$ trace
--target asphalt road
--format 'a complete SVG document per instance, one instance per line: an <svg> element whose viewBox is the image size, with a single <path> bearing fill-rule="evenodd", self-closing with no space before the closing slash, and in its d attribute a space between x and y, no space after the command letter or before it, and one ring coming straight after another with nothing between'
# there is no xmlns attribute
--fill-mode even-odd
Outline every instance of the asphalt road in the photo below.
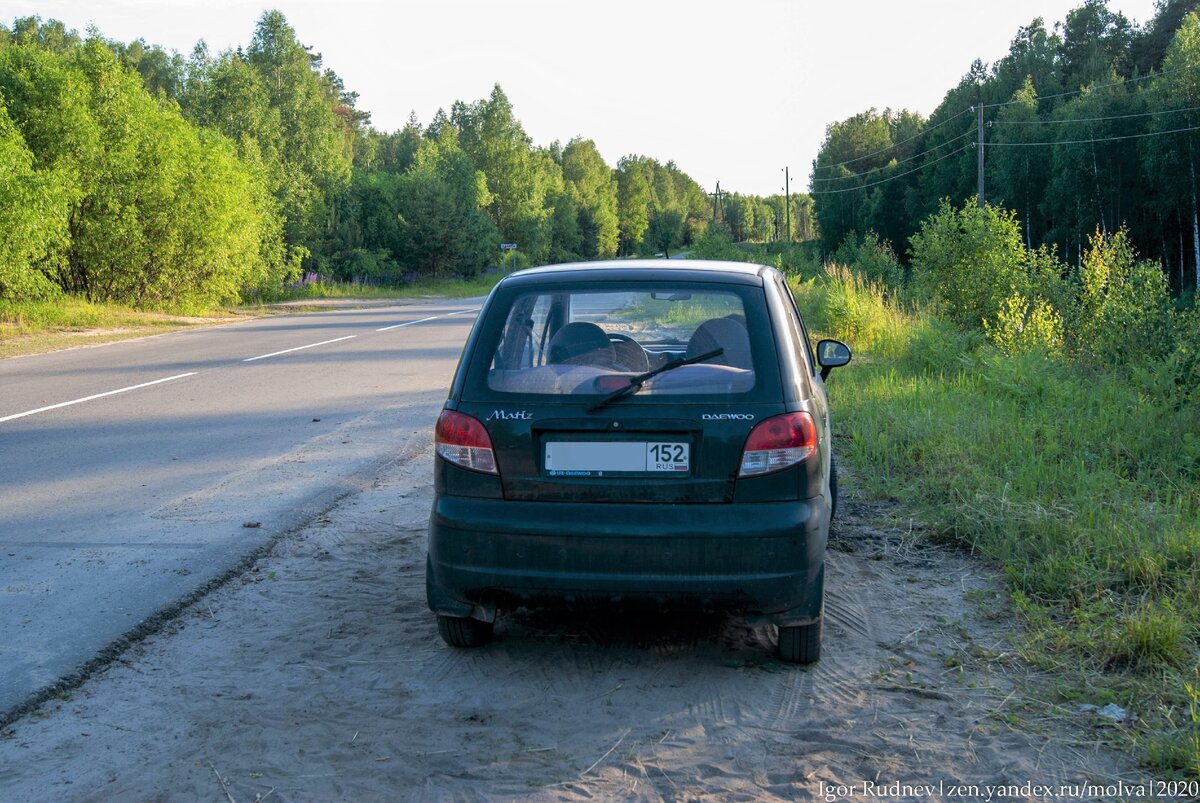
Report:
<svg viewBox="0 0 1200 803"><path fill-rule="evenodd" d="M369 481L412 434L432 427L480 299L287 315L94 347L0 361L0 723L63 682L100 664L129 636L146 632L185 600L240 569L277 536L315 521L343 495Z"/></svg>

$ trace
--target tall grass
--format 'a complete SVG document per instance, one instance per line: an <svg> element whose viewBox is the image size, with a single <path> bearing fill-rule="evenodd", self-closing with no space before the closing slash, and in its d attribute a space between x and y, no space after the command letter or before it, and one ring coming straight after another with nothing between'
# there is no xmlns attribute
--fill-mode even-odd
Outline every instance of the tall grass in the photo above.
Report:
<svg viewBox="0 0 1200 803"><path fill-rule="evenodd" d="M206 312L202 310L172 310L173 314L140 310L112 303L94 303L78 297L63 296L50 301L16 301L0 299L0 336L25 335L48 331L95 329L100 328L134 328L178 326L178 317Z"/></svg>
<svg viewBox="0 0 1200 803"><path fill-rule="evenodd" d="M486 295L501 277L497 273L469 279L422 280L399 287L381 287L331 282L309 284L299 288L290 289L239 307L212 308L177 305L154 309L138 309L120 304L92 302L80 297L64 295L49 301L17 301L0 298L0 337L48 332L96 329L149 328L172 328L188 323L183 318L196 317L208 318L235 315L267 303L314 299L385 299L433 296L460 298Z"/></svg>
<svg viewBox="0 0 1200 803"><path fill-rule="evenodd" d="M974 551L1000 565L1025 628L1021 649L1030 662L1075 678L1079 695L1103 695L1142 716L1132 733L1144 748L1142 756L1162 770L1200 776L1200 743L1194 689L1200 686L1200 413L1166 386L1150 364L1132 372L1074 366L1035 352L1003 357L979 332L965 332L924 307L903 302L847 267L832 265L818 279L794 282L797 299L814 331L845 340L855 349L855 362L828 383L841 450L870 491L899 499L937 538Z"/></svg>
<svg viewBox="0 0 1200 803"><path fill-rule="evenodd" d="M376 287L339 283L313 283L301 288L284 290L239 306L215 309L178 305L156 309L137 309L113 303L95 303L79 297L63 295L50 301L17 301L0 298L0 358L37 353L80 345L109 342L211 323L211 319L255 316L293 309L270 310L267 305L281 302L328 299L391 299L428 297L464 298L486 295L501 277L498 273L467 280L455 279L418 281L401 287Z"/></svg>
<svg viewBox="0 0 1200 803"><path fill-rule="evenodd" d="M438 296L458 298L486 295L502 277L502 273L483 274L469 279L422 279L399 286L377 286L338 282L314 282L295 288L283 290L263 300L268 302L313 299L350 298L374 299L407 298L426 296Z"/></svg>

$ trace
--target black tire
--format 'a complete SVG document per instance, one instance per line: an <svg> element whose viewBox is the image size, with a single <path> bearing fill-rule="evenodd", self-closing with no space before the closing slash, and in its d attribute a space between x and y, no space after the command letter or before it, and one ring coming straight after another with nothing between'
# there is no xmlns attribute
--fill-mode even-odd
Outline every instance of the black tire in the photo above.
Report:
<svg viewBox="0 0 1200 803"><path fill-rule="evenodd" d="M779 639L778 652L780 659L787 663L804 664L812 664L820 659L823 624L823 616L817 622L807 625L788 627L779 627Z"/></svg>
<svg viewBox="0 0 1200 803"><path fill-rule="evenodd" d="M480 621L475 619L442 615L437 616L438 629L441 636L448 645L460 648L472 648L482 646L492 641L494 623Z"/></svg>
<svg viewBox="0 0 1200 803"><path fill-rule="evenodd" d="M836 460L831 453L830 468L830 477L829 481L830 487L830 520L832 521L836 515L838 491L837 478L837 465Z"/></svg>

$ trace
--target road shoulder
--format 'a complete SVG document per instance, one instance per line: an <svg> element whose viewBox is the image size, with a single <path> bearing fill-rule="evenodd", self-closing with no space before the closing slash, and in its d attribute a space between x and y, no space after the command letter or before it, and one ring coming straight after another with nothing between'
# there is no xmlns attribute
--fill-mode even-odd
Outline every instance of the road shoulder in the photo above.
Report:
<svg viewBox="0 0 1200 803"><path fill-rule="evenodd" d="M920 543L905 532L878 525L880 510L871 503L846 499L831 549L825 657L810 669L781 665L771 655L771 632L723 617L506 616L498 626L498 642L480 651L453 651L442 644L424 601L425 521L429 511L431 444L424 443L305 529L281 541L245 574L197 602L163 632L138 644L94 680L0 732L0 782L15 799L54 797L308 798L392 798L402 789L420 799L519 796L526 799L651 798L860 799L893 783L929 788L1040 785L1059 791L1083 783L1147 782L1124 757L1102 746L1106 725L1093 716L1050 710L1032 718L1031 676L1011 657L1002 586L975 560Z"/></svg>

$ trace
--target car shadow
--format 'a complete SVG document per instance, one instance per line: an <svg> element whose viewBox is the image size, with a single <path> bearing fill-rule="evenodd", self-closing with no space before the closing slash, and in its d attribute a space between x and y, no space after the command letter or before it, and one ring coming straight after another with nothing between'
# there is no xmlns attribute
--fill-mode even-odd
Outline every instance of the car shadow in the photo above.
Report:
<svg viewBox="0 0 1200 803"><path fill-rule="evenodd" d="M741 654L748 652L767 660L771 660L772 638L769 627L753 627L735 614L715 612L656 611L628 611L579 608L520 610L501 614L497 622L496 637L511 644L523 641L549 641L606 648L623 648L664 653L702 650Z"/></svg>

